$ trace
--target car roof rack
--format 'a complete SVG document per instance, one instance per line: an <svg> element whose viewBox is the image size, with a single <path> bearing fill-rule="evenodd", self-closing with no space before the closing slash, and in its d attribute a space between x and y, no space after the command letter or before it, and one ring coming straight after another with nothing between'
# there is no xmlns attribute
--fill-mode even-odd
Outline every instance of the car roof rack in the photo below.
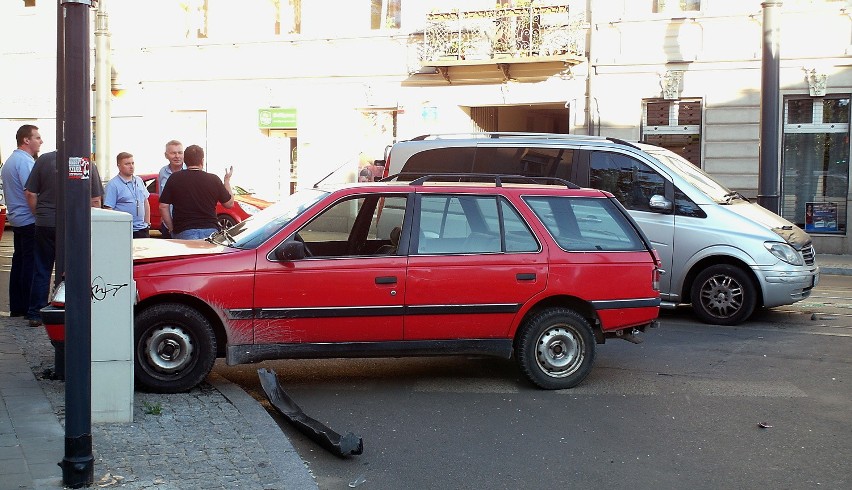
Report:
<svg viewBox="0 0 852 490"><path fill-rule="evenodd" d="M559 133L514 132L474 132L472 133L441 133L425 134L411 138L407 141L440 140L457 139L489 139L512 138L551 139L592 140L601 140L606 139L600 136L595 136Z"/></svg>
<svg viewBox="0 0 852 490"><path fill-rule="evenodd" d="M487 183L494 182L497 187L502 187L504 183L529 183L541 185L559 185L564 186L570 189L579 189L579 186L567 180L555 177L538 177L507 174L461 173L442 173L440 174L433 174L423 175L410 182L410 185L420 186L427 182L458 182ZM396 174L381 180L383 181L396 179L403 174Z"/></svg>

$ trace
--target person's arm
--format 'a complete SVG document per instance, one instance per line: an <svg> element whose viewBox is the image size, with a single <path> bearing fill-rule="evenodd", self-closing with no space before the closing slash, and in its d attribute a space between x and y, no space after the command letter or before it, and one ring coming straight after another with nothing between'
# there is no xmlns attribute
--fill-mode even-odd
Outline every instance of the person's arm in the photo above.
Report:
<svg viewBox="0 0 852 490"><path fill-rule="evenodd" d="M149 226L150 229L151 221L150 204L147 198L144 201L144 219L145 223Z"/></svg>
<svg viewBox="0 0 852 490"><path fill-rule="evenodd" d="M223 181L224 186L226 190L230 196L230 199L226 202L222 203L225 208L232 208L234 203L234 199L233 194L230 183L230 180L233 173L233 165L226 171Z"/></svg>
<svg viewBox="0 0 852 490"><path fill-rule="evenodd" d="M160 203L159 206L161 217L162 222L165 226L167 230L171 231L173 226L170 205L167 203Z"/></svg>
<svg viewBox="0 0 852 490"><path fill-rule="evenodd" d="M99 172L96 165L91 166L90 182L91 194L91 207L96 208L101 208L104 201L104 191L103 184L100 178Z"/></svg>
<svg viewBox="0 0 852 490"><path fill-rule="evenodd" d="M36 212L37 198L37 194L36 194L26 189L25 188L25 192L27 203L32 213L35 214Z"/></svg>

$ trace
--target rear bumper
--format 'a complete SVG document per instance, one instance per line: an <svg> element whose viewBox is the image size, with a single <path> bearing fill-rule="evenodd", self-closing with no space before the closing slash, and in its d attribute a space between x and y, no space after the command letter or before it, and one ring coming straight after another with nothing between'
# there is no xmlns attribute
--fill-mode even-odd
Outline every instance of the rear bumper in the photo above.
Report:
<svg viewBox="0 0 852 490"><path fill-rule="evenodd" d="M64 321L65 309L52 306L48 306L41 309L40 311L44 326L49 338L53 342L64 342L65 338Z"/></svg>

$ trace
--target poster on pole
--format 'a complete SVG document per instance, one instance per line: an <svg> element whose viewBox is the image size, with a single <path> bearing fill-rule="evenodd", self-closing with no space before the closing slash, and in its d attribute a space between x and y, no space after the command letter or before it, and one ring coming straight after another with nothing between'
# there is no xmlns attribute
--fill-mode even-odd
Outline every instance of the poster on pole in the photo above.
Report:
<svg viewBox="0 0 852 490"><path fill-rule="evenodd" d="M829 202L807 202L805 205L805 231L817 233L824 232L838 232L838 216L837 203Z"/></svg>
<svg viewBox="0 0 852 490"><path fill-rule="evenodd" d="M84 157L69 157L68 170L68 180L89 180L90 164L89 159Z"/></svg>

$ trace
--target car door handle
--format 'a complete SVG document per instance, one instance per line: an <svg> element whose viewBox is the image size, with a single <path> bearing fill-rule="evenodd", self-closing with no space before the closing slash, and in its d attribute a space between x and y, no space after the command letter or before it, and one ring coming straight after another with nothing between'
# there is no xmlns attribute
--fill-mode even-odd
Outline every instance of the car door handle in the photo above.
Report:
<svg viewBox="0 0 852 490"><path fill-rule="evenodd" d="M384 276L382 277L376 277L375 279L375 283L378 284L396 284L398 279L394 276Z"/></svg>
<svg viewBox="0 0 852 490"><path fill-rule="evenodd" d="M533 281L537 278L535 273L517 273L516 276L517 280L522 281Z"/></svg>

